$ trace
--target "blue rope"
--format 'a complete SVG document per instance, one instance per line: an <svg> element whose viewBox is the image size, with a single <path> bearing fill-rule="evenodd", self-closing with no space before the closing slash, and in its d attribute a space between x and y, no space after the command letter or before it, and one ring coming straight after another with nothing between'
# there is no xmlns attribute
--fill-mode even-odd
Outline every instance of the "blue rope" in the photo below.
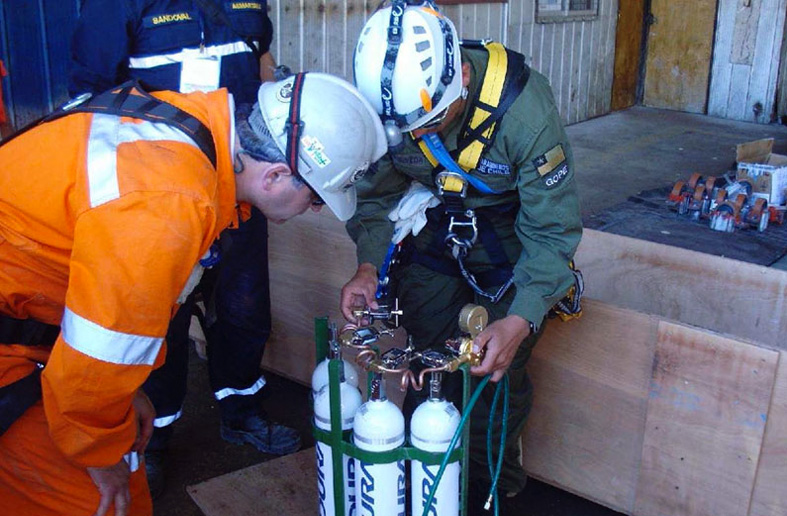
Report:
<svg viewBox="0 0 787 516"><path fill-rule="evenodd" d="M505 191L494 190L479 179L468 174L458 165L443 144L438 135L434 133L422 135L421 138L435 158L449 171L459 174L471 185L484 194L501 194Z"/></svg>

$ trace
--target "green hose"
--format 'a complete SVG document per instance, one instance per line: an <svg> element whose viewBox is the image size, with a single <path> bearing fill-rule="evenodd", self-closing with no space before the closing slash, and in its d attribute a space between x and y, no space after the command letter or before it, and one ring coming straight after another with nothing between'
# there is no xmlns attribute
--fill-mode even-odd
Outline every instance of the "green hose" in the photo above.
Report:
<svg viewBox="0 0 787 516"><path fill-rule="evenodd" d="M449 461L449 456L460 437L464 427L474 406L492 375L487 375L482 379L465 407L462 417L441 463L433 485L424 507L423 516L427 516L436 494L437 488ZM501 385L504 384L504 395L503 416L500 452L496 466L496 470L492 476L493 481L490 493L494 491L496 500L496 487L498 478L501 471L507 425L509 391L508 382L508 376L504 375L503 381L498 383L490 413L490 423L487 435L488 457L490 465L490 474L492 474L491 459L491 429L493 425L493 416L496 406ZM497 515L497 502L495 504L495 510ZM465 443L469 448L469 443ZM464 475L470 473L466 471Z"/></svg>
<svg viewBox="0 0 787 516"><path fill-rule="evenodd" d="M489 494L484 509L488 511L490 506L494 501L495 516L498 515L499 508L497 488L497 483L501 472L504 455L507 430L507 425L509 406L509 382L507 373L497 386L489 414L487 437L487 458L489 469L490 477L492 481ZM492 429L494 425L494 418L499 397L500 388L502 382L504 392L504 402L502 410L501 433L498 458L494 471L492 467Z"/></svg>

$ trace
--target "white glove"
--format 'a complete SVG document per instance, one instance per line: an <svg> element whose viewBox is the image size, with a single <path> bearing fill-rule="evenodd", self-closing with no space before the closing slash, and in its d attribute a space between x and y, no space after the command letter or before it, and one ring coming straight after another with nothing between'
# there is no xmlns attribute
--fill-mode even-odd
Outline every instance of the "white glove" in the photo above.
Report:
<svg viewBox="0 0 787 516"><path fill-rule="evenodd" d="M388 215L389 220L395 223L395 230L392 239L392 243L397 244L403 240L407 235L411 233L415 236L421 231L426 224L427 220L425 213L427 209L437 206L441 201L436 197L425 187L420 183L414 181L406 193L395 208Z"/></svg>

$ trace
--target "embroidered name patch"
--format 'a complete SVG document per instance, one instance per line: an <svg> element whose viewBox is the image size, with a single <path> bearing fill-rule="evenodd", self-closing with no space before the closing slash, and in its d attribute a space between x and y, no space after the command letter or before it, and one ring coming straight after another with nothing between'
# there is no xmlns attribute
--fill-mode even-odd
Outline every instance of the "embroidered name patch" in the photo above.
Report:
<svg viewBox="0 0 787 516"><path fill-rule="evenodd" d="M156 27L166 25L184 22L190 22L195 20L195 19L190 12L177 12L179 13L162 14L145 17L143 20L143 26L146 28Z"/></svg>
<svg viewBox="0 0 787 516"><path fill-rule="evenodd" d="M425 157L421 154L401 154L391 153L391 157L393 161L396 165L405 166L422 166L427 165L427 161Z"/></svg>
<svg viewBox="0 0 787 516"><path fill-rule="evenodd" d="M262 3L256 2L231 2L230 6L232 10L262 10Z"/></svg>
<svg viewBox="0 0 787 516"><path fill-rule="evenodd" d="M552 188L558 185L563 179L569 175L569 169L567 164L563 163L561 166L554 170L549 174L543 177L544 182L547 188Z"/></svg>
<svg viewBox="0 0 787 516"><path fill-rule="evenodd" d="M489 160L485 158L482 158L479 163L477 169L478 172L485 175L506 176L510 175L511 172L510 165L506 164L497 163Z"/></svg>

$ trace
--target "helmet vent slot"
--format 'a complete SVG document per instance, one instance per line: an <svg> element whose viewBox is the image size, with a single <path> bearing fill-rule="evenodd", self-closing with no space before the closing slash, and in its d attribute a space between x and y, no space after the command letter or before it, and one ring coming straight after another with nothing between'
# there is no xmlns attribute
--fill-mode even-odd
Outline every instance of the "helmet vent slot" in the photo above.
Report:
<svg viewBox="0 0 787 516"><path fill-rule="evenodd" d="M422 71L425 71L429 69L432 65L432 58L430 57L421 62L420 64L421 64Z"/></svg>
<svg viewBox="0 0 787 516"><path fill-rule="evenodd" d="M431 48L431 44L430 41L426 40L416 43L415 48L418 53L423 52Z"/></svg>
<svg viewBox="0 0 787 516"><path fill-rule="evenodd" d="M421 25L417 25L413 26L413 32L416 34L426 34L427 32L425 27ZM371 27L367 28L367 33L370 28Z"/></svg>

